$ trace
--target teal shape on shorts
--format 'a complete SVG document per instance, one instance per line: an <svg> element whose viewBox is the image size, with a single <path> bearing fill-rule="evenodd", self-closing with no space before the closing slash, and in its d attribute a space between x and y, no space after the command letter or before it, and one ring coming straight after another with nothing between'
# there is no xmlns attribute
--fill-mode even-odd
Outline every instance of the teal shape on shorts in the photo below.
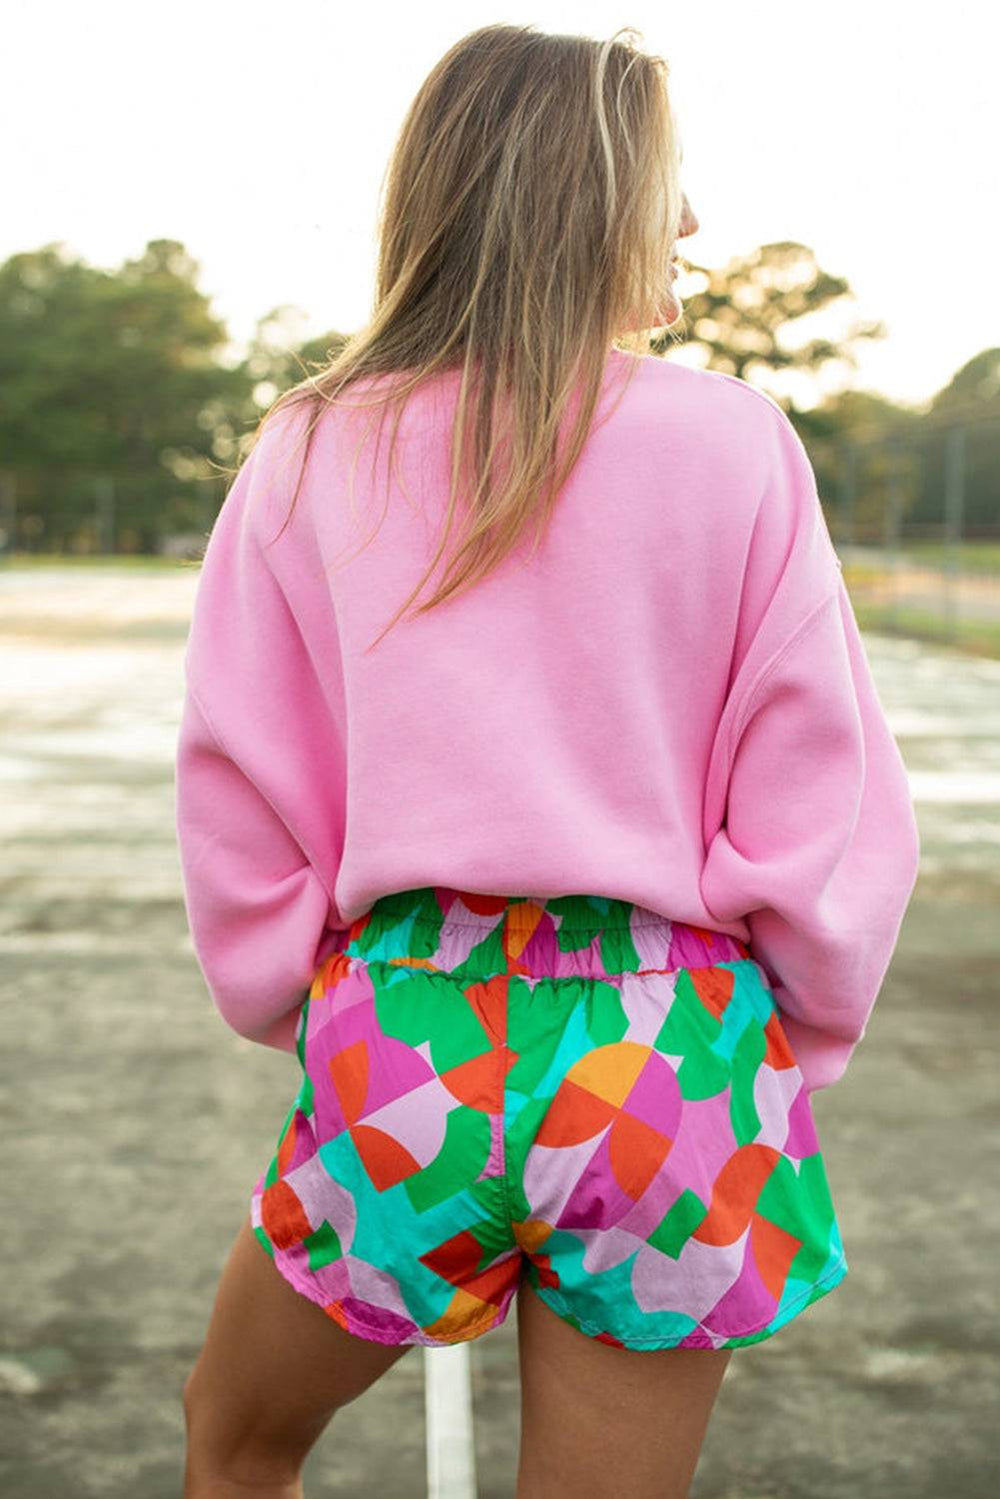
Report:
<svg viewBox="0 0 1000 1499"><path fill-rule="evenodd" d="M576 1003L567 1016L554 1054L549 1065L533 1090L536 1096L543 1095L550 1100L554 1097L564 1076L578 1059L588 1053L593 1048L587 1030L587 1019L584 1006Z"/></svg>
<svg viewBox="0 0 1000 1499"><path fill-rule="evenodd" d="M604 1330L620 1337L620 1325L617 1331L610 1325L616 1309L629 1308L641 1321L642 1337L650 1341L679 1341L698 1326L697 1321L689 1315L673 1310L638 1311L632 1289L632 1271L639 1248L617 1264L595 1273L584 1268L585 1243L569 1230L555 1229L546 1240L545 1247L559 1267L560 1288L543 1288L542 1296L558 1307L563 1300L561 1293L565 1289L573 1313L583 1330L591 1334Z"/></svg>

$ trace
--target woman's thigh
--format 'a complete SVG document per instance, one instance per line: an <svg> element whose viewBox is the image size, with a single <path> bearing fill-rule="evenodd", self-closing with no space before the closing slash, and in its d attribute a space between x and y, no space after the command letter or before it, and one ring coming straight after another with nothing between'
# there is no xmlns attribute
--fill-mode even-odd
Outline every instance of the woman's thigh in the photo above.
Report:
<svg viewBox="0 0 1000 1499"><path fill-rule="evenodd" d="M185 1403L189 1411L189 1447L229 1466L243 1461L256 1477L272 1463L276 1473L295 1470L337 1410L359 1396L413 1345L386 1345L349 1334L316 1304L295 1290L279 1272L246 1218L241 1226L222 1272L203 1348L185 1384Z"/></svg>
<svg viewBox="0 0 1000 1499"><path fill-rule="evenodd" d="M590 1337L569 1324L536 1295L525 1276L516 1299L521 1383L521 1445L516 1499L685 1499L696 1468L705 1432L732 1350L689 1349L627 1350Z"/></svg>

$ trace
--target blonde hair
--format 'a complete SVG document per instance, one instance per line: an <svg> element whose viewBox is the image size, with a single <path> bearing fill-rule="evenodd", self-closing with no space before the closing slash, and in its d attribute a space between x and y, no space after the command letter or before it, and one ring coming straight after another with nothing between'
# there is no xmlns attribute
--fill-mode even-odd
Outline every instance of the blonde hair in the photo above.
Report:
<svg viewBox="0 0 1000 1499"><path fill-rule="evenodd" d="M496 569L533 518L537 522L535 546L591 429L610 348L640 355L650 347L637 327L658 328L670 256L683 218L677 135L667 89L668 64L636 46L636 29L624 26L606 40L539 32L535 27L498 24L477 29L456 42L430 71L406 114L386 171L373 313L365 327L328 353L328 363L277 398L259 421L250 449L277 410L304 404L310 409L306 452L324 405L336 403L352 382L373 379L371 408L395 410L389 464L407 395L439 372L461 369L451 452L451 484L444 532L430 566L389 623L387 631L420 591L445 549L461 493L468 493L466 530L435 592L416 612L424 613ZM562 424L578 386L581 393L575 423L564 442ZM625 361L631 379L639 360Z"/></svg>

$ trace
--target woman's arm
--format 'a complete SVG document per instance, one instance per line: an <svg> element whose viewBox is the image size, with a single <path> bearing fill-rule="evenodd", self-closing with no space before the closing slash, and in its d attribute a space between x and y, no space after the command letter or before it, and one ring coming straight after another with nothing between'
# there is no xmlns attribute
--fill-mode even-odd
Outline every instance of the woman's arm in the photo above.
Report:
<svg viewBox="0 0 1000 1499"><path fill-rule="evenodd" d="M236 1032L265 1045L293 1049L296 1018L314 970L330 950L329 933L343 928L333 895L343 847L345 770L339 696L339 649L335 633L321 643L324 660L317 666L295 613L308 589L297 586L315 568L308 528L288 531L278 547L265 546L290 500L294 469L285 438L293 429L283 422L265 430L236 476L213 527L202 565L184 661L186 692L176 751L176 827L191 936L210 994L223 1017Z"/></svg>
<svg viewBox="0 0 1000 1499"><path fill-rule="evenodd" d="M817 607L759 677L736 722L724 822L708 849L701 887L706 904L719 920L746 914L753 954L768 974L786 1032L809 1088L825 1087L840 1079L865 1029L893 952L918 871L919 839L905 767L882 710L843 578Z"/></svg>

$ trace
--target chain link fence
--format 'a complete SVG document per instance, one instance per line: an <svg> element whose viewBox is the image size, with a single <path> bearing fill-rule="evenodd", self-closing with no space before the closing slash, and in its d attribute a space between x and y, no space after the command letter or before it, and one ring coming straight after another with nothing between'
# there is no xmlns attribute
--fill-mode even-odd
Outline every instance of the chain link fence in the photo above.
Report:
<svg viewBox="0 0 1000 1499"><path fill-rule="evenodd" d="M856 612L862 627L949 643L1000 656L1000 429L993 419L976 415L954 421L919 420L907 430L884 428L817 444L816 464L825 512Z"/></svg>
<svg viewBox="0 0 1000 1499"><path fill-rule="evenodd" d="M844 575L861 627L946 642L1000 656L1000 424L980 407L946 418L923 418L807 441L833 541L844 565ZM199 558L228 487L224 476L212 476L180 490L167 479L134 472L22 474L0 468L0 558L13 556Z"/></svg>

